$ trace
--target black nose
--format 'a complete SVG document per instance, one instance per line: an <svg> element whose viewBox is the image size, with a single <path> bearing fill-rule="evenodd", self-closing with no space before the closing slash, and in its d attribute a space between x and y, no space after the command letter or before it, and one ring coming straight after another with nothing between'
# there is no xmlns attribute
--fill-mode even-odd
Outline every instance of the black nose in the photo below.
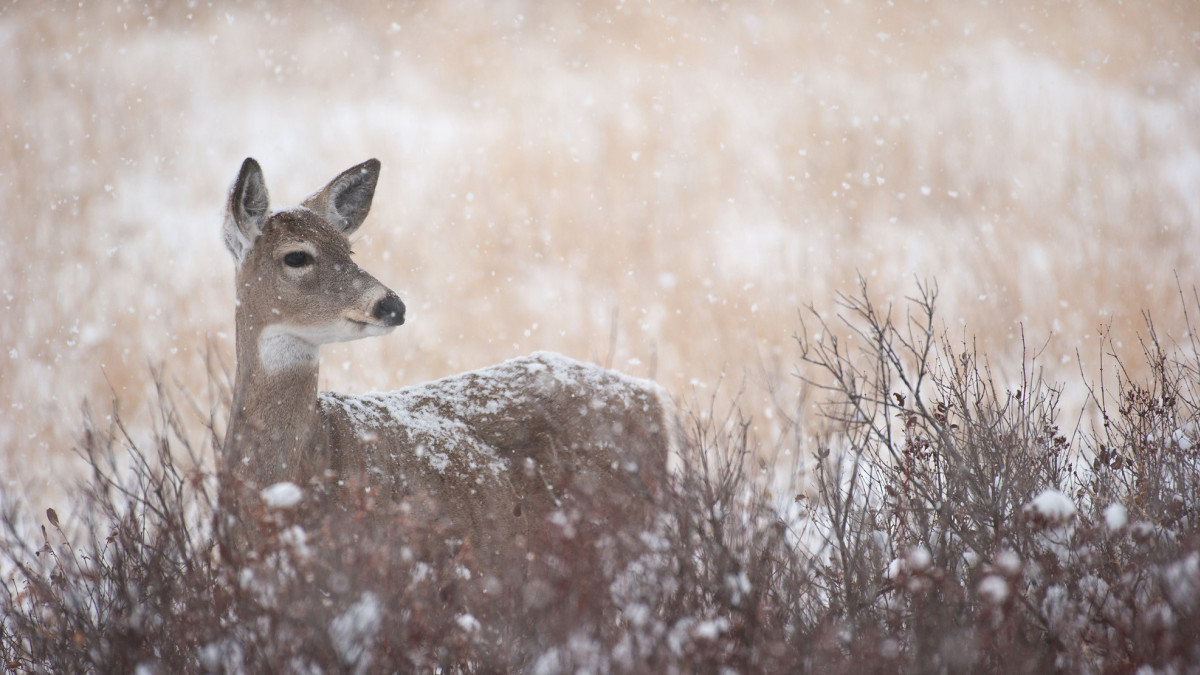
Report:
<svg viewBox="0 0 1200 675"><path fill-rule="evenodd" d="M405 306L398 296L394 292L390 292L375 305L373 312L374 317L388 326L399 326L404 323L405 311Z"/></svg>

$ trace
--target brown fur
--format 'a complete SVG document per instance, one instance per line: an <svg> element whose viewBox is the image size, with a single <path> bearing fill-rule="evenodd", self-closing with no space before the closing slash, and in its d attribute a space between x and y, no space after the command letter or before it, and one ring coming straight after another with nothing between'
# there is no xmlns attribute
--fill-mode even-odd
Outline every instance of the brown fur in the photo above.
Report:
<svg viewBox="0 0 1200 675"><path fill-rule="evenodd" d="M382 501L407 504L429 519L437 518L466 537L489 559L518 552L558 509L585 508L587 517L616 525L642 523L665 472L670 433L657 385L545 352L400 391L360 396L317 392L319 344L384 334L403 322L403 308L395 294L352 262L347 236L361 225L371 201L380 165L373 160L348 170L296 208L271 214L259 165L248 159L231 193L225 237L238 264L237 365L233 407L223 452L223 494L223 501L233 507L275 482L290 481L308 489L319 485L340 504Z"/></svg>

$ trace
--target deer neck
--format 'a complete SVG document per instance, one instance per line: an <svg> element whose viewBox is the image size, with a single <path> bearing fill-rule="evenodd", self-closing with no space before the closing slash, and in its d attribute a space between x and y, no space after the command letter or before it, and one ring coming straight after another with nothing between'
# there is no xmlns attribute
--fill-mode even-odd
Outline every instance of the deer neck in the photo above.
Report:
<svg viewBox="0 0 1200 675"><path fill-rule="evenodd" d="M225 463L228 470L240 479L264 486L283 480L303 482L320 470L319 436L321 429L317 404L319 346L307 343L275 327L257 325L242 313L243 307L239 305L237 327L237 368L233 396L233 405L225 443Z"/></svg>

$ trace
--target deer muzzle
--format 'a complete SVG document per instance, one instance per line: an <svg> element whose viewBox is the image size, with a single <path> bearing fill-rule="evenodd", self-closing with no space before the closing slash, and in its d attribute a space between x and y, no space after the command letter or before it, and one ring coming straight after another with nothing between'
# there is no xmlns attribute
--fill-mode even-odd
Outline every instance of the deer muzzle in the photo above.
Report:
<svg viewBox="0 0 1200 675"><path fill-rule="evenodd" d="M392 327L399 326L404 323L405 313L406 309L404 304L394 292L388 291L387 295L376 303L372 309L371 313L372 317L380 321L382 325Z"/></svg>

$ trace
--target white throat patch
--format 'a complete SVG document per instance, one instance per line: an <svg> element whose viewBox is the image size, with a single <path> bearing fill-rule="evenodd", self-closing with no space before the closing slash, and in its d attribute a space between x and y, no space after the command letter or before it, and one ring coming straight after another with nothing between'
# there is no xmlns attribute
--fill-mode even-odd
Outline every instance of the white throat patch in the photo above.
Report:
<svg viewBox="0 0 1200 675"><path fill-rule="evenodd" d="M293 333L284 326L276 324L265 327L259 338L259 358L264 368L271 373L275 373L301 366L315 366L319 358L319 346L304 340Z"/></svg>

